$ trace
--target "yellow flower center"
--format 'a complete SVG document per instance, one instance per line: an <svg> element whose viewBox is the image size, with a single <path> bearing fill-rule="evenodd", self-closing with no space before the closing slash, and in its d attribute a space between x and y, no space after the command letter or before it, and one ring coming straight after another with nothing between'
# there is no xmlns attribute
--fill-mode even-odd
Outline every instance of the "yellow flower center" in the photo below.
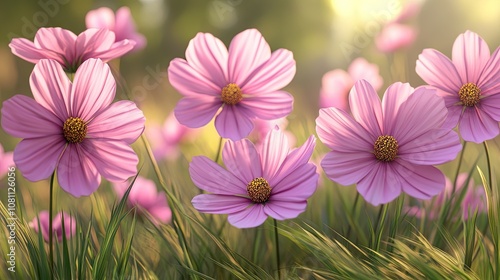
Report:
<svg viewBox="0 0 500 280"><path fill-rule="evenodd" d="M230 83L222 89L221 94L221 98L222 102L228 105L234 105L238 103L242 100L243 97L242 92L239 86L233 83Z"/></svg>
<svg viewBox="0 0 500 280"><path fill-rule="evenodd" d="M270 196L271 192L271 188L267 180L261 177L260 177L253 179L247 186L247 192L251 200L256 203L263 203L267 202Z"/></svg>
<svg viewBox="0 0 500 280"><path fill-rule="evenodd" d="M465 83L460 89L458 94L461 101L465 106L472 107L476 105L479 102L481 90L478 86L473 83Z"/></svg>
<svg viewBox="0 0 500 280"><path fill-rule="evenodd" d="M388 135L383 135L378 137L374 144L374 154L376 158L380 161L386 162L390 162L394 160L397 156L398 152L398 143L396 139L392 136Z"/></svg>
<svg viewBox="0 0 500 280"><path fill-rule="evenodd" d="M64 122L63 129L63 135L67 142L72 143L79 143L83 141L86 136L87 132L87 124L81 119L77 117L76 118L72 117L70 117Z"/></svg>

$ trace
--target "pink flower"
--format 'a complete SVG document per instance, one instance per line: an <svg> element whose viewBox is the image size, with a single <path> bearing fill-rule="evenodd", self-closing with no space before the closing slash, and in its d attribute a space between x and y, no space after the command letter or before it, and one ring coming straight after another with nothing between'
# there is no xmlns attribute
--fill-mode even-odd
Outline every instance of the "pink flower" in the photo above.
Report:
<svg viewBox="0 0 500 280"><path fill-rule="evenodd" d="M254 124L254 128L250 134L250 137L255 138L256 146L260 146L266 137L269 132L277 126L281 129L287 138L290 147L294 147L296 143L296 139L294 135L289 131L285 130L288 124L288 120L284 117L279 119L273 120L267 120L255 119L253 120Z"/></svg>
<svg viewBox="0 0 500 280"><path fill-rule="evenodd" d="M198 195L192 201L194 207L200 212L216 214L228 214L228 222L237 228L246 228L259 226L270 216L275 219L280 220L295 218L306 209L308 198L316 191L318 178L315 165L309 163L315 144L315 139L312 135L303 146L290 151L286 136L277 127L269 132L261 149L257 149L247 138L234 142L230 140L225 143L222 156L226 169L223 168L204 156L194 157L190 165L189 171L194 184L201 189L211 193Z"/></svg>
<svg viewBox="0 0 500 280"><path fill-rule="evenodd" d="M102 7L98 9L89 11L86 16L85 20L87 28L105 28L114 32L116 37L114 41L118 42L127 39L135 42L134 51L136 51L144 48L146 44L146 38L141 34L136 32L136 27L129 8L127 7L121 7L116 12L116 16L110 8Z"/></svg>
<svg viewBox="0 0 500 280"><path fill-rule="evenodd" d="M207 33L198 33L195 38L191 40L186 51L186 60L178 58L171 61L168 71L170 84L184 96L177 105L174 111L176 116L180 123L193 128L204 126L213 118L222 106L222 109L215 119L215 126L219 134L234 141L246 137L251 131L253 127L252 119L257 118L268 120L276 119L286 116L291 112L293 104L293 98L289 93L279 90L288 85L295 75L295 62L290 51L283 49L279 49L272 53L268 44L259 32L254 29L249 29L236 35L229 46L229 52L220 40Z"/></svg>
<svg viewBox="0 0 500 280"><path fill-rule="evenodd" d="M0 179L8 173L9 169L9 168L14 166L13 155L13 153L11 152L4 152L3 146L0 143Z"/></svg>
<svg viewBox="0 0 500 280"><path fill-rule="evenodd" d="M76 220L68 214L64 212L60 212L52 219L53 235L58 242L62 241L63 237L63 229L65 234L66 239L70 239L76 232ZM41 231L43 239L47 242L49 242L49 221L50 219L48 211L42 211L28 224L37 234L39 231L39 224L40 224L42 231ZM63 227L63 220L64 222L64 230Z"/></svg>
<svg viewBox="0 0 500 280"><path fill-rule="evenodd" d="M449 112L446 125L452 127L458 126L461 135L464 140L479 143L496 137L500 132L498 123L500 119L500 47L490 57L490 50L484 40L475 33L467 31L458 37L454 43L451 61L443 54L433 49L425 49L419 56L416 66L416 72L424 81L437 90L439 95L443 97Z"/></svg>
<svg viewBox="0 0 500 280"><path fill-rule="evenodd" d="M56 168L58 181L63 189L76 197L89 195L98 188L102 176L111 181L123 181L137 173L138 157L130 146L143 132L145 119L142 113L132 101L119 101L111 104L115 96L115 82L108 65L97 59L89 59L80 66L75 75L73 84L68 78L59 64L52 60L41 60L35 66L30 78L30 82L34 100L23 95L17 95L3 102L1 123L4 130L15 137L24 138L16 147L14 153L14 161L21 172L29 181L36 181L48 178Z"/></svg>
<svg viewBox="0 0 500 280"><path fill-rule="evenodd" d="M347 72L340 69L336 69L325 74L322 79L322 87L320 93L320 108L335 107L347 111L349 110L348 95L350 90L356 81L363 79L371 83L377 92L383 84L383 79L379 74L379 70L377 65L369 63L368 61L363 58L357 58L351 62Z"/></svg>
<svg viewBox="0 0 500 280"><path fill-rule="evenodd" d="M154 155L157 160L161 160L165 158L170 160L174 160L178 158L180 154L179 146L181 142L193 137L195 130L187 127L178 122L173 113L170 113L161 127L157 125L153 125L146 129L146 134L147 134L152 146Z"/></svg>
<svg viewBox="0 0 500 280"><path fill-rule="evenodd" d="M327 176L338 183L344 185L357 184L357 190L367 201L374 205L388 203L404 192L416 198L427 199L441 192L445 185L445 178L441 171L432 165L454 160L461 147L458 135L449 129L440 128L446 119L446 112L443 101L433 90L425 88L414 89L407 84L397 83L391 85L386 91L382 103L373 88L368 82L361 80L356 83L350 93L350 108L352 115L334 107L322 109L316 121L318 137L332 150L326 155L321 164Z"/></svg>
<svg viewBox="0 0 500 280"><path fill-rule="evenodd" d="M153 219L151 221L157 225L164 223L168 223L171 219L172 214L167 202L166 197L164 193L159 193L154 182L148 179L138 176L135 181L130 191L127 202L130 207L136 207L143 214L149 213ZM119 183L115 183L114 188L119 198L121 199L130 185L131 181L126 181Z"/></svg>
<svg viewBox="0 0 500 280"><path fill-rule="evenodd" d="M36 34L33 42L23 38L14 38L9 45L13 54L31 63L36 63L42 59L51 59L55 60L61 64L66 72L74 73L83 62L91 58L99 58L105 62L119 57L131 51L136 42L124 40L115 43L115 33L106 29L98 29L94 28L85 30L77 36L70 31L60 28L40 28Z"/></svg>

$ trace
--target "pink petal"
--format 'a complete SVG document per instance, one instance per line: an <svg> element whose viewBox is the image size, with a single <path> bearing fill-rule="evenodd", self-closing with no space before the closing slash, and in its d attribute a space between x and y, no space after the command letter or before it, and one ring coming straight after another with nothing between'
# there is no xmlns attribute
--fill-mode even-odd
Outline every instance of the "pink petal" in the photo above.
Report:
<svg viewBox="0 0 500 280"><path fill-rule="evenodd" d="M148 210L149 214L154 217L153 222L156 224L165 224L170 222L171 220L172 214L171 209L167 206L156 206L156 207L149 209Z"/></svg>
<svg viewBox="0 0 500 280"><path fill-rule="evenodd" d="M384 53L389 53L398 51L400 49L405 48L412 45L415 41L417 36L417 32L415 28L403 24L395 23L390 23L386 25L375 39L375 43L378 50Z"/></svg>
<svg viewBox="0 0 500 280"><path fill-rule="evenodd" d="M393 163L377 162L372 165L371 171L357 184L357 190L365 199L368 202L375 206L382 204L389 203L401 194L402 186L399 174L394 171Z"/></svg>
<svg viewBox="0 0 500 280"><path fill-rule="evenodd" d="M347 186L359 182L370 172L377 161L372 153L368 151L358 152L350 152L348 153L334 150L326 154L321 163L322 168L327 176L334 181L342 185Z"/></svg>
<svg viewBox="0 0 500 280"><path fill-rule="evenodd" d="M424 49L422 53L420 54L416 63L416 73L428 84L434 86L444 91L454 93L458 92L463 84L456 67L448 58L441 53L433 49Z"/></svg>
<svg viewBox="0 0 500 280"><path fill-rule="evenodd" d="M209 123L213 118L221 106L221 100L213 97L208 97L200 96L198 97L186 97L181 99L177 104L174 110L175 116L180 123L188 127L192 128L196 128L201 127Z"/></svg>
<svg viewBox="0 0 500 280"><path fill-rule="evenodd" d="M110 105L115 96L116 84L113 76L108 65L99 59L89 59L80 66L75 75L70 98L71 105L70 114L74 117L78 117L86 121L90 121L96 113Z"/></svg>
<svg viewBox="0 0 500 280"><path fill-rule="evenodd" d="M316 138L312 134L303 145L298 148L292 150L287 156L281 165L278 173L271 179L270 177L270 184L275 185L295 171L295 170L303 165L306 165L310 160L315 147Z"/></svg>
<svg viewBox="0 0 500 280"><path fill-rule="evenodd" d="M114 182L119 182L124 181L137 174L138 157L134 151L126 142L122 141L91 139L86 139L82 144L84 155L90 158L101 175L108 180Z"/></svg>
<svg viewBox="0 0 500 280"><path fill-rule="evenodd" d="M441 164L451 161L455 158L462 147L457 133L448 129L435 129L425 133L424 133L399 147L398 157L404 160L414 164L430 165Z"/></svg>
<svg viewBox="0 0 500 280"><path fill-rule="evenodd" d="M75 42L76 56L81 59L81 63L82 62L90 58L99 58L93 54L104 51L109 50L115 41L115 36L114 32L107 29L90 28L84 31L78 35Z"/></svg>
<svg viewBox="0 0 500 280"><path fill-rule="evenodd" d="M261 158L254 145L247 138L234 142L230 140L225 143L222 153L223 162L227 170L238 178L245 187L249 183L256 178L265 176L262 171L261 162Z"/></svg>
<svg viewBox="0 0 500 280"><path fill-rule="evenodd" d="M127 100L123 100L114 103L108 107L102 110L92 119L88 125L87 138L96 138L116 140L122 140L129 144L135 142L142 133L144 129L145 119L143 112L137 108L136 104Z"/></svg>
<svg viewBox="0 0 500 280"><path fill-rule="evenodd" d="M34 44L36 48L47 50L53 54L46 58L57 59L62 65L71 64L76 58L75 47L74 47L77 37L74 33L68 30L56 27L57 28L40 28L37 32L34 39Z"/></svg>
<svg viewBox="0 0 500 280"><path fill-rule="evenodd" d="M259 31L255 29L248 29L238 34L233 38L229 47L228 70L228 80L242 86L255 69L267 61L271 56L271 51L269 46Z"/></svg>
<svg viewBox="0 0 500 280"><path fill-rule="evenodd" d="M219 84L209 76L205 76L197 70L185 60L179 58L175 58L170 63L168 70L168 75L169 81L173 87L183 95L191 97L198 97L201 95L205 95L214 96L220 99L222 88L226 86L226 82Z"/></svg>
<svg viewBox="0 0 500 280"><path fill-rule="evenodd" d="M283 201L278 201L270 200L265 204L264 209L265 214L277 220L293 219L297 217L306 210L307 205L307 201L299 201L295 202Z"/></svg>
<svg viewBox="0 0 500 280"><path fill-rule="evenodd" d="M35 65L34 69L30 77L30 84L34 98L37 102L57 116L64 122L69 116L68 112L69 104L69 94L71 90L71 84L66 74L61 67L56 61L43 59Z"/></svg>
<svg viewBox="0 0 500 280"><path fill-rule="evenodd" d="M41 228L41 233L43 238L46 242L49 242L48 226L50 218L49 213L48 211L41 211L37 214L39 215L33 219L29 224L29 225L36 233L40 232L39 224Z"/></svg>
<svg viewBox="0 0 500 280"><path fill-rule="evenodd" d="M281 89L289 84L292 80L296 71L295 61L292 52L285 49L279 49L272 53L270 58L251 73L247 79L242 83L240 87L244 94L253 95L269 92L273 92Z"/></svg>
<svg viewBox="0 0 500 280"><path fill-rule="evenodd" d="M452 53L452 60L456 67L460 75L463 84L468 82L477 83L485 65L486 65L490 57L490 51L487 44L480 36L475 33L467 30L466 32L458 36L454 43Z"/></svg>
<svg viewBox="0 0 500 280"><path fill-rule="evenodd" d="M349 94L349 100L351 112L354 118L364 129L370 133L372 138L376 138L382 134L382 112L380 99L371 85L366 80L360 80L355 83Z"/></svg>
<svg viewBox="0 0 500 280"><path fill-rule="evenodd" d="M491 56L486 64L483 69L477 82L477 86L481 89L481 95L486 96L500 92L500 85L499 81L500 69L500 47L495 50L495 51Z"/></svg>
<svg viewBox="0 0 500 280"><path fill-rule="evenodd" d="M407 100L411 93L415 90L407 83L396 82L396 83L390 85L385 92L383 98L382 103L383 119L383 123L384 133L390 133L391 128L394 121L401 106L401 104Z"/></svg>
<svg viewBox="0 0 500 280"><path fill-rule="evenodd" d="M35 138L22 140L16 147L14 153L14 162L25 178L31 181L37 181L45 179L51 176L54 171L60 156L64 149L66 143L63 137L55 135Z"/></svg>
<svg viewBox="0 0 500 280"><path fill-rule="evenodd" d="M248 109L252 114L258 118L266 120L272 120L281 118L287 116L292 111L293 107L293 103L294 99L290 94L284 91L276 91L263 94L253 95L243 99L239 104L244 107Z"/></svg>
<svg viewBox="0 0 500 280"><path fill-rule="evenodd" d="M106 28L112 30L114 30L115 22L115 17L114 13L110 8L106 7L102 7L97 9L87 12L85 19L87 29L88 28Z"/></svg>
<svg viewBox="0 0 500 280"><path fill-rule="evenodd" d="M426 165L416 165L400 160L396 160L392 166L394 171L398 175L403 191L413 197L420 199L428 199L442 192L445 186L445 178L442 172L438 169L432 166Z"/></svg>
<svg viewBox="0 0 500 280"><path fill-rule="evenodd" d="M500 121L500 93L496 94L489 95L483 98L477 105L478 110L482 110L483 111L493 119L496 121Z"/></svg>
<svg viewBox="0 0 500 280"><path fill-rule="evenodd" d="M10 170L8 169L14 166L13 153L13 152L4 152L2 145L0 143L0 178L1 178Z"/></svg>
<svg viewBox="0 0 500 280"><path fill-rule="evenodd" d="M60 159L57 169L57 179L62 189L76 197L87 196L96 191L100 184L101 178L92 159L88 157L80 145L81 144L68 144Z"/></svg>
<svg viewBox="0 0 500 280"><path fill-rule="evenodd" d="M239 195L247 195L246 185L251 181L242 182L240 178L237 177L214 162L206 157L202 156L197 156L192 159L189 168L190 176L194 184L201 189L212 193L226 195L224 194Z"/></svg>
<svg viewBox="0 0 500 280"><path fill-rule="evenodd" d="M199 33L190 41L186 51L186 58L187 62L195 71L221 88L229 84L227 71L228 53L226 46L219 39L208 33Z"/></svg>
<svg viewBox="0 0 500 280"><path fill-rule="evenodd" d="M461 135L464 140L477 143L481 143L487 140L495 138L500 132L498 122L493 119L486 113L476 106L477 107L466 107L459 124L459 130Z"/></svg>
<svg viewBox="0 0 500 280"><path fill-rule="evenodd" d="M247 208L238 212L229 214L228 219L229 223L234 226L238 228L247 228L256 227L264 223L267 218L267 216L264 211L264 204L254 204Z"/></svg>
<svg viewBox="0 0 500 280"><path fill-rule="evenodd" d="M313 163L302 165L294 170L294 172L283 178L281 181L271 184L272 189L271 198L272 201L290 201L297 202L304 201L311 197L316 190L319 176L316 171L316 167Z"/></svg>
<svg viewBox="0 0 500 280"><path fill-rule="evenodd" d="M380 75L378 65L370 63L365 59L360 57L352 61L348 68L348 72L354 82L364 79L372 85L375 91L379 90L383 84L383 79Z"/></svg>
<svg viewBox="0 0 500 280"><path fill-rule="evenodd" d="M227 195L209 194L202 194L194 197L191 202L192 202L194 208L201 212L205 213L220 214L230 214L245 210L251 205L251 201L247 198L236 196Z"/></svg>
<svg viewBox="0 0 500 280"><path fill-rule="evenodd" d="M60 55L49 50L41 49L37 48L34 43L26 39L22 38L14 38L9 45L13 54L29 62L33 63L37 63L40 59L44 59L48 58L56 60L63 65L65 64L63 57Z"/></svg>
<svg viewBox="0 0 500 280"><path fill-rule="evenodd" d="M129 7L120 7L116 12L116 20L115 27L114 31L116 36L116 41L120 41L125 39L129 39L135 41L134 50L138 50L143 49L146 45L146 39L143 35L136 32L136 28L135 23L132 16Z"/></svg>
<svg viewBox="0 0 500 280"><path fill-rule="evenodd" d="M215 126L220 136L224 138L228 138L234 141L236 141L248 136L253 128L253 123L248 115L246 108L236 105L228 105L224 106L222 110L215 120Z"/></svg>
<svg viewBox="0 0 500 280"><path fill-rule="evenodd" d="M98 58L105 62L109 62L109 61L122 56L126 54L132 50L136 45L135 41L130 40L126 39L125 40L119 41L114 43L108 48L104 50L100 51L91 52L82 57L82 61L92 58Z"/></svg>
<svg viewBox="0 0 500 280"><path fill-rule="evenodd" d="M24 138L34 138L43 137L51 135L62 135L63 122L54 114L31 98L21 95L15 95L15 96L3 102L2 111L1 126L6 132L15 137Z"/></svg>
<svg viewBox="0 0 500 280"><path fill-rule="evenodd" d="M459 100L456 96L446 96L444 97L443 98L446 104L453 104L451 105L446 105L448 110L448 114L446 119L442 126L443 128L447 128L452 129L456 127L460 119L462 114L463 106L459 105L452 105L455 104L460 101Z"/></svg>
<svg viewBox="0 0 500 280"><path fill-rule="evenodd" d="M133 205L139 206L146 209L155 206L159 196L156 186L154 182L141 176L137 176L132 187L130 192L128 198L129 203ZM132 182L130 179L126 181L113 184L122 197Z"/></svg>
<svg viewBox="0 0 500 280"><path fill-rule="evenodd" d="M345 111L349 111L348 96L353 83L351 78L344 70L336 69L325 74L322 79L322 87L320 93L320 108L335 107Z"/></svg>
<svg viewBox="0 0 500 280"><path fill-rule="evenodd" d="M287 156L289 151L289 147L288 140L283 132L278 129L280 128L276 127L269 131L261 146L262 148L260 153L262 160L262 167L263 177L271 181L277 174L283 162Z"/></svg>

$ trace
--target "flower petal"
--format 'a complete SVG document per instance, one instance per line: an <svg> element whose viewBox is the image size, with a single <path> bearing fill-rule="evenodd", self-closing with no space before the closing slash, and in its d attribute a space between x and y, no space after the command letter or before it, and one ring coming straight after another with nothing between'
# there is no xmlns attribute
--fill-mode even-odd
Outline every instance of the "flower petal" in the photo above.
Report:
<svg viewBox="0 0 500 280"><path fill-rule="evenodd" d="M459 123L459 130L462 137L465 141L469 141L477 143L481 143L487 140L495 138L500 132L498 122L493 119L486 113L476 106L477 107L465 107L465 111L463 112L462 117Z"/></svg>
<svg viewBox="0 0 500 280"><path fill-rule="evenodd" d="M275 201L304 201L311 197L314 192L316 191L318 182L318 178L319 176L316 171L316 165L310 163L301 166L297 168L294 172L283 178L282 180L271 185L272 189L271 196L270 200Z"/></svg>
<svg viewBox="0 0 500 280"><path fill-rule="evenodd" d="M236 105L227 105L222 108L222 110L216 118L215 121L215 126L220 136L224 138L228 138L234 141L239 140L249 135L252 130L254 125L252 121L248 115L246 108Z"/></svg>
<svg viewBox="0 0 500 280"><path fill-rule="evenodd" d="M277 220L293 219L297 217L306 210L307 205L307 201L299 201L295 202L285 201L278 201L270 200L265 204L264 209L265 214Z"/></svg>
<svg viewBox="0 0 500 280"><path fill-rule="evenodd" d="M392 127L400 107L402 103L406 101L410 95L414 92L414 88L413 88L407 83L396 82L396 83L390 85L385 92L383 98L382 103L383 119L383 123L384 133L391 134L391 128Z"/></svg>
<svg viewBox="0 0 500 280"><path fill-rule="evenodd" d="M76 58L75 47L74 47L77 37L74 33L68 30L57 27L53 28L40 28L37 32L34 39L34 44L36 48L47 50L52 54L48 58L54 59L55 58L64 65L69 62L70 64Z"/></svg>
<svg viewBox="0 0 500 280"><path fill-rule="evenodd" d="M205 213L218 214L230 214L246 210L251 205L251 201L247 198L236 196L229 195L207 194L202 194L194 197L191 202L192 202L194 208L201 212Z"/></svg>
<svg viewBox="0 0 500 280"><path fill-rule="evenodd" d="M415 138L399 147L398 157L413 164L429 165L442 164L451 161L455 158L462 147L457 133L448 129L434 129Z"/></svg>
<svg viewBox="0 0 500 280"><path fill-rule="evenodd" d="M89 121L93 118L95 113L109 106L115 97L116 84L108 65L99 59L89 59L82 64L78 69L75 75L70 98L71 106L70 111L70 115L81 118L85 121Z"/></svg>
<svg viewBox="0 0 500 280"><path fill-rule="evenodd" d="M482 99L477 106L478 110L482 110L483 111L496 121L500 121L500 92L496 94L489 95Z"/></svg>
<svg viewBox="0 0 500 280"><path fill-rule="evenodd" d="M104 51L109 50L111 46L115 43L115 36L114 32L108 29L102 28L89 28L78 35L75 41L75 45L76 55L82 62L90 58L99 58L93 54Z"/></svg>
<svg viewBox="0 0 500 280"><path fill-rule="evenodd" d="M55 135L30 139L23 139L16 147L14 153L14 162L25 178L31 181L39 181L48 178L54 171L66 143L63 137Z"/></svg>
<svg viewBox="0 0 500 280"><path fill-rule="evenodd" d="M115 22L115 16L113 10L107 7L102 7L97 9L89 11L86 15L85 18L86 27L89 28L108 28L106 29L114 30Z"/></svg>
<svg viewBox="0 0 500 280"><path fill-rule="evenodd" d="M247 195L246 185L251 181L243 182L243 181L211 160L204 156L194 156L189 166L189 170L190 176L193 182L198 188L216 194L227 195L225 194L238 195Z"/></svg>
<svg viewBox="0 0 500 280"><path fill-rule="evenodd" d="M353 87L353 82L351 76L343 70L339 69L327 72L322 78L322 86L320 92L320 108L335 107L345 111L349 111L349 106L348 102L349 98L349 90Z"/></svg>
<svg viewBox="0 0 500 280"><path fill-rule="evenodd" d="M135 142L142 133L144 129L145 119L143 112L137 108L136 104L127 100L123 100L117 102L102 110L92 119L88 125L87 138L96 138L116 140L122 140L129 144Z"/></svg>
<svg viewBox="0 0 500 280"><path fill-rule="evenodd" d="M402 186L402 190L409 195L419 199L428 199L442 192L445 186L445 177L441 171L433 166L425 165L417 165L406 162L402 160L396 160L393 166L393 170L397 173Z"/></svg>
<svg viewBox="0 0 500 280"><path fill-rule="evenodd" d="M181 99L177 104L174 110L175 117L176 117L180 124L184 125L191 128L196 128L201 127L209 123L213 118L221 106L222 102L218 99L211 97L206 97L202 96L200 97L186 97Z"/></svg>
<svg viewBox="0 0 500 280"><path fill-rule="evenodd" d="M370 83L364 80L360 80L355 83L349 94L349 100L351 112L355 120L368 131L371 135L375 139L382 134L382 111L380 99Z"/></svg>
<svg viewBox="0 0 500 280"><path fill-rule="evenodd" d="M216 83L210 76L206 77L192 66L185 59L175 58L170 63L168 69L168 77L171 84L181 95L192 97L197 97L200 95L205 95L214 96L220 99L222 88L226 86L225 82L221 84Z"/></svg>
<svg viewBox="0 0 500 280"><path fill-rule="evenodd" d="M34 43L26 39L22 38L14 38L9 45L13 54L29 62L33 63L37 63L39 60L48 58L56 60L61 64L64 65L64 59L60 55L53 52L49 50L41 49L37 48Z"/></svg>
<svg viewBox="0 0 500 280"><path fill-rule="evenodd" d="M332 180L342 185L346 186L357 183L365 177L371 170L376 162L376 160L373 154L369 152L352 152L332 151L327 153L321 162L321 165L326 175Z"/></svg>
<svg viewBox="0 0 500 280"><path fill-rule="evenodd" d="M433 49L424 49L422 53L420 54L416 63L416 73L428 84L434 86L444 91L453 92L458 92L463 83L455 65L443 54Z"/></svg>
<svg viewBox="0 0 500 280"><path fill-rule="evenodd" d="M272 179L275 177L280 169L283 162L287 156L289 151L289 147L288 140L284 133L276 126L276 127L270 130L263 141L260 154L262 159L262 172L264 178L270 181L271 185L275 184Z"/></svg>
<svg viewBox="0 0 500 280"><path fill-rule="evenodd" d="M95 165L92 160L88 157L79 144L68 144L61 158L57 168L57 175L58 181L62 189L76 197L87 196L96 191L100 184L101 178Z"/></svg>
<svg viewBox="0 0 500 280"><path fill-rule="evenodd" d="M98 58L105 62L109 62L109 61L122 56L130 52L135 46L137 42L130 40L126 39L114 43L108 48L104 50L100 51L93 52L83 56L82 61L87 60L91 58Z"/></svg>
<svg viewBox="0 0 500 280"><path fill-rule="evenodd" d="M352 82L356 82L356 81L364 79L371 84L375 91L379 90L383 84L383 79L379 73L379 67L375 64L370 63L365 59L361 57L357 57L359 58L354 59L349 66L348 71L349 74L352 78Z"/></svg>
<svg viewBox="0 0 500 280"><path fill-rule="evenodd" d="M62 132L63 122L54 114L31 98L21 95L15 95L15 96L3 102L2 111L1 126L6 132L15 137L24 138L34 138L43 137L51 135L58 135L62 136Z"/></svg>
<svg viewBox="0 0 500 280"><path fill-rule="evenodd" d="M249 110L254 116L260 119L267 120L273 120L281 118L287 116L292 111L293 107L293 96L287 92L283 91L276 91L263 94L253 95L246 98L243 98L239 105L243 106Z"/></svg>
<svg viewBox="0 0 500 280"><path fill-rule="evenodd" d="M222 153L223 162L227 170L239 179L245 187L249 183L254 179L263 176L261 164L261 158L254 145L254 144L247 139L243 139L235 142L228 140L225 144ZM245 192L240 194L246 194L246 190Z"/></svg>
<svg viewBox="0 0 500 280"><path fill-rule="evenodd" d="M116 12L116 19L114 31L116 37L116 41L120 41L125 39L129 39L135 41L134 50L138 50L144 48L146 44L146 38L141 34L136 32L136 28L135 23L131 14L130 8L126 7L120 7Z"/></svg>
<svg viewBox="0 0 500 280"><path fill-rule="evenodd" d="M500 92L500 48L499 46L491 56L488 61L484 67L482 72L478 80L477 85L481 90L481 95L486 96Z"/></svg>
<svg viewBox="0 0 500 280"><path fill-rule="evenodd" d="M263 204L255 204L241 211L234 213L228 214L228 220L230 224L236 227L241 228L247 228L256 227L264 223L267 218L267 216L264 211L264 207Z"/></svg>
<svg viewBox="0 0 500 280"><path fill-rule="evenodd" d="M357 190L365 199L368 202L375 206L382 204L389 203L401 194L402 188L399 175L393 169L393 163L377 162L372 165L371 171L357 184Z"/></svg>
<svg viewBox="0 0 500 280"><path fill-rule="evenodd" d="M467 30L466 32L458 36L454 43L452 53L452 60L456 67L461 78L463 84L470 82L477 83L483 69L490 57L490 51L488 46L484 40L477 34Z"/></svg>
<svg viewBox="0 0 500 280"><path fill-rule="evenodd" d="M312 134L303 145L299 147L292 150L287 156L281 165L280 169L277 173L270 181L274 186L284 178L288 176L295 171L295 170L303 165L306 165L310 160L315 147L316 138ZM288 137L286 133L285 132L285 137Z"/></svg>

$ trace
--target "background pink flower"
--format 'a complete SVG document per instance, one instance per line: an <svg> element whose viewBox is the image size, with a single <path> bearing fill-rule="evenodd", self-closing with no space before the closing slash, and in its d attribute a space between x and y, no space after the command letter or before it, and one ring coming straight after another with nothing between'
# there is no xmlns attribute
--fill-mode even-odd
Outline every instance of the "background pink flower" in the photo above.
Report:
<svg viewBox="0 0 500 280"><path fill-rule="evenodd" d="M13 153L11 152L4 152L3 146L0 143L0 179L4 177L8 172L9 168L14 166L13 155Z"/></svg>
<svg viewBox="0 0 500 280"><path fill-rule="evenodd" d="M127 202L130 207L136 207L141 212L149 213L153 218L152 222L158 225L163 223L164 224L170 222L172 213L167 203L166 194L158 192L154 182L138 175L129 194ZM114 187L119 199L121 199L130 185L132 181L126 181L119 183L115 183Z"/></svg>
<svg viewBox="0 0 500 280"><path fill-rule="evenodd" d="M382 103L373 87L363 79L355 84L349 95L352 115L334 107L322 109L316 121L318 137L332 150L326 155L321 164L327 176L338 183L344 185L357 184L357 190L367 201L374 205L388 203L404 192L416 198L427 199L441 192L446 184L443 173L432 165L453 160L462 147L457 134L449 129L440 128L446 119L446 111L443 100L435 94L435 91L422 87L415 90L407 84L396 83L387 88Z"/></svg>
<svg viewBox="0 0 500 280"><path fill-rule="evenodd" d="M178 58L172 60L168 69L169 80L173 87L184 96L177 105L174 111L176 116L180 123L193 128L205 126L222 107L215 120L215 126L221 137L228 138L234 141L246 137L251 131L253 127L252 119L257 118L268 120L277 119L287 115L292 111L293 98L289 93L280 90L291 82L295 74L295 62L290 51L283 49L279 49L272 53L269 46L257 29L250 29L237 34L232 40L228 51L223 43L212 35L207 33L198 33L195 38L191 40L186 51L186 60Z"/></svg>
<svg viewBox="0 0 500 280"><path fill-rule="evenodd" d="M255 119L253 120L254 124L254 128L248 137L255 139L256 147L258 147L262 144L269 132L277 126L278 126L283 133L284 133L287 138L288 142L291 147L295 146L296 142L296 138L290 131L286 131L288 124L288 120L284 117L279 119L273 120L267 120Z"/></svg>
<svg viewBox="0 0 500 280"><path fill-rule="evenodd" d="M31 63L36 63L42 59L51 59L55 60L61 64L66 72L74 73L83 62L91 58L99 58L105 62L120 57L131 50L136 43L127 39L115 43L115 35L111 30L93 28L85 30L77 36L72 32L68 30L56 27L57 28L40 28L37 32L33 42L23 38L14 38L9 45L13 54Z"/></svg>
<svg viewBox="0 0 500 280"><path fill-rule="evenodd" d="M1 123L4 130L15 137L24 138L16 147L14 153L14 161L24 177L31 181L46 179L57 169L58 182L64 190L75 196L89 195L98 188L102 176L111 181L123 181L137 173L138 157L130 146L141 134L144 129L145 117L132 101L119 101L111 104L115 96L115 82L108 65L98 59L89 59L83 63L76 73L72 84L60 65L55 60L42 60L36 64L30 78L30 82L34 100L23 95L17 95L3 102Z"/></svg>
<svg viewBox="0 0 500 280"><path fill-rule="evenodd" d="M66 239L70 239L76 232L76 221L73 217L68 214L64 212L60 212L52 219L53 235L58 242L62 241L63 237L63 226L62 224L64 219L64 231ZM28 224L37 234L39 231L39 223L44 241L49 242L49 221L50 219L48 211L42 211Z"/></svg>
<svg viewBox="0 0 500 280"><path fill-rule="evenodd" d="M320 93L320 108L335 107L347 111L349 110L348 95L350 90L356 81L363 79L371 83L375 90L379 90L383 83L383 79L379 74L379 69L377 65L369 63L365 58L357 58L352 61L347 71L347 72L341 69L335 69L325 74L322 79L322 85Z"/></svg>
<svg viewBox="0 0 500 280"><path fill-rule="evenodd" d="M309 163L315 144L315 139L312 135L300 148L290 150L286 136L277 127L269 132L261 148L257 149L247 138L234 142L230 140L225 144L222 156L226 169L223 168L204 156L195 156L190 164L189 171L194 184L201 189L211 193L198 195L192 201L194 207L200 212L216 214L228 214L228 222L237 228L246 228L259 226L270 216L275 219L280 220L295 218L306 209L308 199L315 191L317 187L318 177L315 164Z"/></svg>
<svg viewBox="0 0 500 280"><path fill-rule="evenodd" d="M457 124L463 140L478 143L494 138L499 134L500 108L500 47L490 56L489 48L485 41L478 35L470 31L466 32L458 36L453 45L451 62L446 56L434 49L426 49L420 54L416 64L416 72L424 81L437 90L439 95L443 97L449 112L446 125L454 128Z"/></svg>
<svg viewBox="0 0 500 280"><path fill-rule="evenodd" d="M102 7L97 9L89 11L85 17L86 27L89 28L107 28L115 33L115 41L118 42L127 39L135 42L134 51L142 50L146 45L146 38L141 34L136 31L136 27L129 8L127 7L121 7L116 12L116 16L110 8Z"/></svg>

